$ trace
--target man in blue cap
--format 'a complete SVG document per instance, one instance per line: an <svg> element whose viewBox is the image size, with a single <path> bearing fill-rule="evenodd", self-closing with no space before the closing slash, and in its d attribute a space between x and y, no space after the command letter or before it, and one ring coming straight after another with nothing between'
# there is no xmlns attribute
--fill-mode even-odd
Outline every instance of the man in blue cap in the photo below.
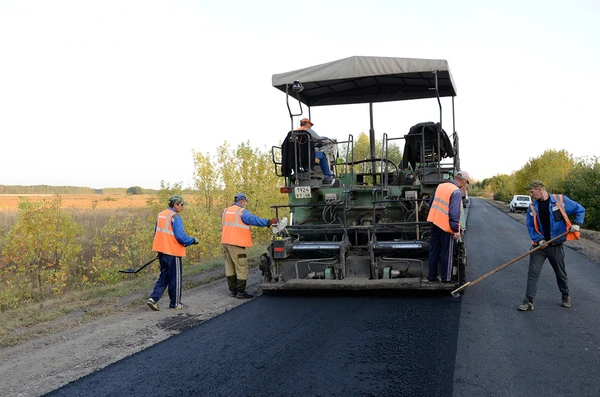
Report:
<svg viewBox="0 0 600 397"><path fill-rule="evenodd" d="M252 214L245 208L248 201L246 195L242 193L237 193L234 198L234 203L223 211L221 215L222 219L222 237L221 241L224 251L226 276L230 293L230 296L240 299L248 299L254 296L246 292L246 287L248 276L248 265L246 253L246 248L252 247L252 239L250 226L254 226L269 227L279 221L276 217L270 220L261 218Z"/></svg>

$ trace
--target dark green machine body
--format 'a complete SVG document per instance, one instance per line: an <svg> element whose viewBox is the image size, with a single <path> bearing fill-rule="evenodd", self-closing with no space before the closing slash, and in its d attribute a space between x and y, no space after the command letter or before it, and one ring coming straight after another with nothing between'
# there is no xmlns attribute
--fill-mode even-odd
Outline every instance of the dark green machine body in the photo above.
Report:
<svg viewBox="0 0 600 397"><path fill-rule="evenodd" d="M466 251L461 238L458 242L453 265L452 283L427 282L430 228L427 218L429 207L428 203L438 185L452 180L459 167L458 136L454 130L450 138L442 128L441 123L415 123L415 127L396 136L384 135L376 157L374 131L371 127L371 152L368 158L355 158L355 143L352 134L344 141L331 140L321 148L303 131L297 131L294 119L300 116L290 111L291 126L286 149L272 147L275 170L284 182L281 191L289 197L287 205L275 207L279 217L289 211L289 224L275 235L261 264L264 277L263 289L404 289L451 290L465 282ZM372 121L372 103L431 97L454 96L455 90L446 62L422 60L416 65L403 58L353 57L316 67L273 76L273 85L285 92L289 110L290 97L307 106L353 103L368 103ZM321 150L326 153L335 181L330 185L323 185L323 176L311 150ZM404 147L404 159L391 159L388 150L392 143ZM362 62L363 68L350 71L345 61L355 62L357 58ZM399 86L409 94L397 96ZM333 74L340 77L332 80L327 77ZM405 145L412 145L409 152Z"/></svg>

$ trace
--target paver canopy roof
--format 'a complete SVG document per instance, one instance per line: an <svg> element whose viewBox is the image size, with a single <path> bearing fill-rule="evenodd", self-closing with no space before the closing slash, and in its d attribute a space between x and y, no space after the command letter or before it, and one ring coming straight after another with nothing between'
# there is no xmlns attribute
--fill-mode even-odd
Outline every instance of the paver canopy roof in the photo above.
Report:
<svg viewBox="0 0 600 397"><path fill-rule="evenodd" d="M339 60L272 76L272 85L285 93L287 84L291 85L295 81L299 81L304 87L303 92L295 93L291 89L287 91L306 105L314 106L365 103L430 98L436 97L435 88L435 72L438 77L438 88L440 97L451 96L456 96L456 89L448 65L447 61L408 58L376 57L355 56Z"/></svg>

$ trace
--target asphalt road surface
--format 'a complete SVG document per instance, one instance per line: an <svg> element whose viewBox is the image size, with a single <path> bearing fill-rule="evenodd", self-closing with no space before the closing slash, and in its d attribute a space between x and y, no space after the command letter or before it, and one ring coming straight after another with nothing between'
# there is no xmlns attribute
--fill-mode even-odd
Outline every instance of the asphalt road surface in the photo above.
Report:
<svg viewBox="0 0 600 397"><path fill-rule="evenodd" d="M560 306L561 297L551 267L546 262L539 283L534 312L519 312L516 308L524 298L528 261L527 257L467 289L465 295L457 299L447 294L421 294L265 295L52 392L51 396L383 396L512 396L600 396L600 265L565 247L573 307L567 309ZM472 280L526 252L530 246L525 226L482 200L472 198L465 240L468 258L468 279Z"/></svg>

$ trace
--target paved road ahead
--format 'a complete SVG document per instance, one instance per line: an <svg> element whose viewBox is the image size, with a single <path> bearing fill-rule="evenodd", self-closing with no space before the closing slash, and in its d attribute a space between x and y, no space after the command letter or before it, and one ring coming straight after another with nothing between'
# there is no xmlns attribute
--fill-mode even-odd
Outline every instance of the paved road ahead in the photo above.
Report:
<svg viewBox="0 0 600 397"><path fill-rule="evenodd" d="M436 295L427 294L316 296L263 296L51 393L57 396L189 395L198 396L573 396L600 396L600 327L599 304L600 266L566 248L573 303L571 310L560 307L560 296L549 264L544 267L534 312L517 312L516 307L523 298L527 268L527 258L468 289L463 298L455 299L448 294ZM524 226L481 200L472 199L466 239L469 261L469 279L473 279L526 252L528 237Z"/></svg>

